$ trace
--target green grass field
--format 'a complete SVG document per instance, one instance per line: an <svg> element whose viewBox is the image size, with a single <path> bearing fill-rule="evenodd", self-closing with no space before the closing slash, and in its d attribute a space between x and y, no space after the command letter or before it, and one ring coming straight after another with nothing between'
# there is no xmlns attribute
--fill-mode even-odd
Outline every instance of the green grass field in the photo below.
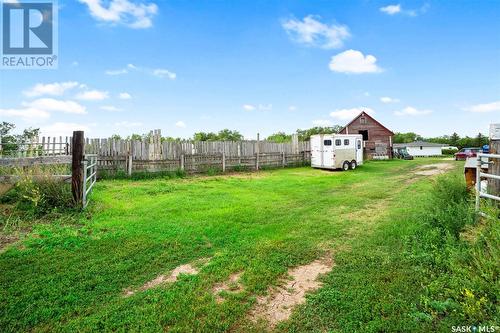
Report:
<svg viewBox="0 0 500 333"><path fill-rule="evenodd" d="M225 332L258 332L268 329L265 323L251 321L248 316L258 297L265 294L270 286L280 285L290 268L309 263L320 257L331 256L335 262L332 271L321 278L323 287L307 297L307 302L297 307L289 320L279 323L275 330L285 332L354 332L450 331L450 325L469 324L454 321L468 316L452 315L453 307L445 305L446 313L433 311L424 300L429 296L428 284L439 276L432 267L412 261L411 237L424 227L415 218L429 197L437 176L419 176L414 173L419 164L448 163L454 166L448 173L461 175L463 163L438 159L420 159L413 161L383 161L368 163L353 172L332 172L303 167L222 176L179 179L123 180L106 180L97 182L88 213L82 215L76 225L55 220L50 224L38 224L28 236L0 253L0 332L31 331L39 332L60 331ZM167 283L124 298L124 289L136 289L161 274L167 274L178 265L209 259L208 263L200 266L197 275L181 275L176 283ZM241 271L241 291L226 294L223 302L218 302L212 290L214 285L227 280L230 275ZM479 320L491 322L490 316Z"/></svg>

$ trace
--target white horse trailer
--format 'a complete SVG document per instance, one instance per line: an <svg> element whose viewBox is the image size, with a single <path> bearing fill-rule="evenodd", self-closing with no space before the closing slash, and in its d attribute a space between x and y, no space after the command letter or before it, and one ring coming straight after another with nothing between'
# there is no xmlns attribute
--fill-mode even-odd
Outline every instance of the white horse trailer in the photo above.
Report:
<svg viewBox="0 0 500 333"><path fill-rule="evenodd" d="M320 134L318 135L312 135L310 139L311 153L311 166L315 168L332 169L341 169L345 171L350 169L354 169L359 165L363 165L363 138L361 134L343 135L345 134Z"/></svg>

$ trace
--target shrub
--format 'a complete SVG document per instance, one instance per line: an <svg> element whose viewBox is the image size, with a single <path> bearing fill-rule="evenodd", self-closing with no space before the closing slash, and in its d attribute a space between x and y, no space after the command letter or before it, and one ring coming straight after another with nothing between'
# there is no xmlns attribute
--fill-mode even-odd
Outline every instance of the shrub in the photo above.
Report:
<svg viewBox="0 0 500 333"><path fill-rule="evenodd" d="M206 173L210 176L214 176L217 175L221 173L221 170L218 168L211 166L210 166L206 169Z"/></svg>
<svg viewBox="0 0 500 333"><path fill-rule="evenodd" d="M181 169L177 169L174 171L141 171L133 172L131 176L130 176L124 171L119 170L115 172L114 171L110 172L111 171L103 170L99 171L98 176L99 179L126 179L139 180L150 179L165 178L169 179L176 178L183 178L186 176L186 172Z"/></svg>
<svg viewBox="0 0 500 333"><path fill-rule="evenodd" d="M244 172L249 171L249 167L245 165L239 164L237 165L235 165L232 169L233 171L238 172Z"/></svg>
<svg viewBox="0 0 500 333"><path fill-rule="evenodd" d="M48 172L44 172L39 169L33 169L31 170L24 170L19 173L20 178L12 192L8 197L11 201L15 201L18 208L29 213L39 216L44 215L53 211L60 211L70 209L74 207L70 184L55 178Z"/></svg>
<svg viewBox="0 0 500 333"><path fill-rule="evenodd" d="M455 149L443 149L442 151L442 155L453 155L459 150Z"/></svg>
<svg viewBox="0 0 500 333"><path fill-rule="evenodd" d="M422 219L431 226L442 231L443 234L448 233L457 238L466 225L474 224L475 214L471 202L471 198L466 189L461 176L440 176L437 180L432 193L429 204L422 213Z"/></svg>
<svg viewBox="0 0 500 333"><path fill-rule="evenodd" d="M495 324L499 313L498 303L500 267L497 263L500 259L500 226L496 218L484 220L476 223L473 203L461 176L440 176L432 191L429 200L413 219L415 223L424 223L423 227L407 239L405 257L416 272L422 272L427 278L427 282L422 282L424 289L419 301L419 307L426 316L446 327L458 322L468 322L478 324ZM497 216L499 210L493 207L489 213L490 216Z"/></svg>

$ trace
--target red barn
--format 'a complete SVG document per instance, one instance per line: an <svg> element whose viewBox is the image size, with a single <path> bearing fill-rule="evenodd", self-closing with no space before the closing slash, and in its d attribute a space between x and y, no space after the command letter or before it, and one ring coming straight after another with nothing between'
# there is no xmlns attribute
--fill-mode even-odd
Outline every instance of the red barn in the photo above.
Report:
<svg viewBox="0 0 500 333"><path fill-rule="evenodd" d="M342 129L339 133L342 134L362 134L364 143L364 155L365 159L381 158L385 157L392 158L392 153L393 137L394 133L368 114L364 112L362 112Z"/></svg>

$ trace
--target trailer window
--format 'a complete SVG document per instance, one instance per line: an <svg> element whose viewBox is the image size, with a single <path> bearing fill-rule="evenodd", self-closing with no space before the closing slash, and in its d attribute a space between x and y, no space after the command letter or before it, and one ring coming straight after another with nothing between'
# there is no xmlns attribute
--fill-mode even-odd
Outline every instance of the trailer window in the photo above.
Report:
<svg viewBox="0 0 500 333"><path fill-rule="evenodd" d="M349 139L344 139L344 145L347 146L349 145Z"/></svg>
<svg viewBox="0 0 500 333"><path fill-rule="evenodd" d="M324 146L331 146L332 144L332 140L324 140Z"/></svg>
<svg viewBox="0 0 500 333"><path fill-rule="evenodd" d="M341 146L341 139L336 139L335 142L336 147L337 146Z"/></svg>

